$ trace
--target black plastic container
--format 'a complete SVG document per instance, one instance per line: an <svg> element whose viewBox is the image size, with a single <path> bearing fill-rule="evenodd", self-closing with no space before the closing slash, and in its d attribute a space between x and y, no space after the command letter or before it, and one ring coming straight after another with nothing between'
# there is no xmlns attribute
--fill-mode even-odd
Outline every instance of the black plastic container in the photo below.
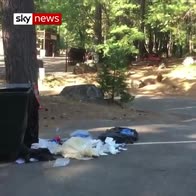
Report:
<svg viewBox="0 0 196 196"><path fill-rule="evenodd" d="M21 150L21 146L26 145L24 146L30 147L31 144L38 141L38 114L39 104L36 99L32 85L28 84L10 84L8 85L0 86L0 161L5 157L9 159L15 159L19 154Z"/></svg>

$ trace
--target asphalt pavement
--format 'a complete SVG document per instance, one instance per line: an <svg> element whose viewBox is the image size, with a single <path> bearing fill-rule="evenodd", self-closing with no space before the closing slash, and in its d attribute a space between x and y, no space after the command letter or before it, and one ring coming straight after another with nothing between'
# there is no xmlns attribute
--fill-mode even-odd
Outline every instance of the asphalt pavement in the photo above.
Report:
<svg viewBox="0 0 196 196"><path fill-rule="evenodd" d="M137 109L162 113L165 115L170 114L179 116L178 120L160 121L162 120L152 119L136 121L90 121L70 121L65 123L64 133L80 128L90 130L95 135L108 128L114 126L126 126L136 128L140 135L140 139L136 144L128 146L128 150L117 155L106 156L87 161L83 161L71 160L70 164L66 167L52 168L52 162L44 162L20 165L9 163L0 164L0 196L55 196L53 195L63 196L67 195L72 196L118 196L122 195L141 196L196 196L196 190L195 186L196 180L196 129L195 131L196 123L195 113L196 101L184 98L170 98L140 97L135 100L133 106ZM49 133L42 133L40 137L50 137Z"/></svg>

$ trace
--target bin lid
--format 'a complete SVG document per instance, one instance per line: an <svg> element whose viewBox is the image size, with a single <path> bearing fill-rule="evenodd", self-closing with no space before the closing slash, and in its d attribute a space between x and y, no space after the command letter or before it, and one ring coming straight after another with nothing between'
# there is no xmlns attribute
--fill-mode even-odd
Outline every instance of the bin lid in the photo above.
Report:
<svg viewBox="0 0 196 196"><path fill-rule="evenodd" d="M16 83L12 84L4 84L0 85L0 90L7 89L17 89L19 88L22 89L20 88L24 89L28 89L32 87L32 85L28 83Z"/></svg>

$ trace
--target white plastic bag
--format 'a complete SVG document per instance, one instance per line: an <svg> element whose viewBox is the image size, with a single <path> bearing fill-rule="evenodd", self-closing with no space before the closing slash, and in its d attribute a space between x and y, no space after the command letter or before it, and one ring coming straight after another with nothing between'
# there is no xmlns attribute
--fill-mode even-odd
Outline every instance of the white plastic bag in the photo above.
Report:
<svg viewBox="0 0 196 196"><path fill-rule="evenodd" d="M70 159L66 158L60 158L56 159L56 161L54 163L53 167L59 167L66 166L70 163Z"/></svg>
<svg viewBox="0 0 196 196"><path fill-rule="evenodd" d="M62 155L63 157L68 158L73 158L82 160L85 157L90 157L97 156L97 154L95 148L92 147L91 139L87 138L73 137L64 142L62 146L58 147L57 152L57 153Z"/></svg>

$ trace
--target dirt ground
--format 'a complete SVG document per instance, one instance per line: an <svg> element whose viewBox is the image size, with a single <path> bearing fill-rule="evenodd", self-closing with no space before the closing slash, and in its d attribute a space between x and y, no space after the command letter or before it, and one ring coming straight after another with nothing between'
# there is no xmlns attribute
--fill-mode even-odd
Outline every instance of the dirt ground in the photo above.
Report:
<svg viewBox="0 0 196 196"><path fill-rule="evenodd" d="M130 66L129 70L127 74L127 81L130 93L134 95L150 95L155 96L153 95L164 96L187 96L192 98L196 97L196 66L192 65L193 66L186 66L182 65L183 59L168 59L166 68L161 69L156 66ZM52 95L59 94L63 87L72 85L83 84L93 84L98 85L96 81L97 74L85 74L75 75L71 72L74 67L69 67L69 72L65 72L59 69L61 65L58 65L59 72L55 72L54 69L50 72L48 72L46 67L46 78L42 84L40 84L40 90L42 95ZM161 82L157 82L157 76L161 74L162 78ZM145 84L143 85L140 88L140 84ZM48 66L52 66L49 63Z"/></svg>
<svg viewBox="0 0 196 196"><path fill-rule="evenodd" d="M58 124L59 125L66 120L77 119L81 120L90 119L100 119L111 120L120 119L135 120L147 118L159 118L158 114L147 113L143 111L136 111L132 109L130 105L123 108L123 109L117 105L104 105L88 103L84 103L65 100L63 97L57 96L65 86L81 84L93 84L97 85L96 79L97 75L95 74L88 74L74 75L71 71L74 67L69 67L69 72L57 72L53 71L49 73L46 67L46 72L47 74L45 80L40 84L41 102L47 111L43 110L40 112L41 116L41 127L45 128L48 127L53 127ZM129 88L129 92L134 95L157 96L183 96L194 98L196 97L196 66L190 66L186 67L181 64L183 60L181 59L172 59L167 61L167 67L162 69L161 69L156 66L131 66L127 74L127 80ZM156 76L162 74L162 80L158 82ZM137 84L144 83L144 85L140 88Z"/></svg>
<svg viewBox="0 0 196 196"><path fill-rule="evenodd" d="M129 83L134 80L139 81L145 82L145 86L141 88L134 88L132 85L130 88L130 92L135 92L133 93L142 95L163 96L178 96L196 98L196 66L194 65L190 66L186 66L171 61L171 62L168 63L168 67L163 69L159 69L158 67L144 67L132 68L130 74ZM157 76L159 75L163 76L162 77L162 81L160 82L157 81Z"/></svg>
<svg viewBox="0 0 196 196"><path fill-rule="evenodd" d="M116 105L110 105L106 104L106 105L91 103L84 103L75 101L65 100L66 99L60 96L42 96L41 99L42 109L40 109L40 129L46 130L47 129L54 130L57 128L62 128L66 121L75 120L109 120L113 121L118 120L125 120L134 121L138 119L136 118L148 118L149 116L147 112L143 111L134 110L133 108L129 107L121 108L120 106ZM156 116L155 113L154 116Z"/></svg>
<svg viewBox="0 0 196 196"><path fill-rule="evenodd" d="M54 129L58 127L62 127L65 122L69 120L83 120L87 119L110 120L135 120L147 118L159 118L159 115L151 113L147 113L144 111L137 111L132 108L131 105L126 105L122 108L117 105L112 105L104 104L104 105L92 103L83 103L79 101L68 100L58 95L65 86L81 84L93 84L97 85L96 80L97 74L87 74L75 75L72 73L73 67L69 67L67 72L65 72L64 58L46 58L44 61L44 66L46 70L46 77L43 82L39 82L40 98L40 103L42 107L40 110L40 130ZM127 74L127 81L130 93L136 96L138 95L159 96L183 96L195 98L196 96L196 66L190 66L186 67L181 64L182 60L182 59L168 60L166 68L161 69L156 66L131 66ZM2 70L0 80L2 84L4 81L4 73ZM161 74L162 76L162 80L158 82L156 77ZM140 84L144 84L141 87Z"/></svg>

